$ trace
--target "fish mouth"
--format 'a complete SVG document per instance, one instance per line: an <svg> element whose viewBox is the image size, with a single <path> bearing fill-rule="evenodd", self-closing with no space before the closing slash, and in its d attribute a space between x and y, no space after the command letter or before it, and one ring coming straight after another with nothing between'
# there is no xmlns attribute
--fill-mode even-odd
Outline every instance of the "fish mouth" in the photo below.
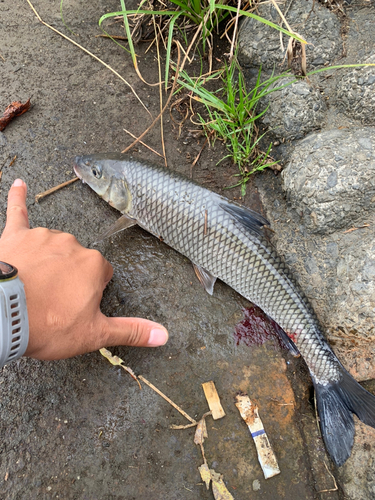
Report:
<svg viewBox="0 0 375 500"><path fill-rule="evenodd" d="M73 165L73 169L76 175L82 182L84 184L86 183L77 169L78 169L78 166L76 160L74 159Z"/></svg>

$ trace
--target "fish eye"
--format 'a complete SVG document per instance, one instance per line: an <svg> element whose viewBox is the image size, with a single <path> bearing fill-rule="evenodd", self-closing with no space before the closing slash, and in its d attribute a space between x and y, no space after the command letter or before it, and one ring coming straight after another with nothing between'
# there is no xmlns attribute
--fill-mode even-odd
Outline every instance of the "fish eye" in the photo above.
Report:
<svg viewBox="0 0 375 500"><path fill-rule="evenodd" d="M102 170L100 166L94 165L91 170L95 178L100 179L102 175Z"/></svg>

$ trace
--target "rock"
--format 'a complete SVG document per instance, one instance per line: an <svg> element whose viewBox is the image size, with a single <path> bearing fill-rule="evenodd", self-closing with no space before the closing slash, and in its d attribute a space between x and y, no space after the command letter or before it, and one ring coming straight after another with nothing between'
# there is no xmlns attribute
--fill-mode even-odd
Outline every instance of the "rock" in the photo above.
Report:
<svg viewBox="0 0 375 500"><path fill-rule="evenodd" d="M373 472L375 465L375 458L373 453L370 453L374 446L375 436L375 430L357 421L355 441L351 456L345 464L338 469L338 481L345 493L345 498L352 500L369 500L375 498L375 480ZM357 474L353 474L353 471L357 471Z"/></svg>
<svg viewBox="0 0 375 500"><path fill-rule="evenodd" d="M308 297L321 322L329 343L347 370L359 381L375 379L375 171L375 71L373 67L356 69L331 70L313 75L308 83L302 81L268 95L269 109L261 119L275 137L284 139L271 153L288 164L279 178L270 173L264 173L255 180L273 232L271 236L279 254L283 255L296 279ZM354 4L346 7L345 46L343 52L338 18L321 4L316 3L311 13L313 2L296 0L285 15L291 26L314 45L306 47L308 72L322 65L375 63L374 6ZM375 459L375 430L361 423L355 417L356 433L351 458L327 480L321 480L317 467L325 474L325 466L308 440L313 431L302 421L310 463L318 487L317 492L345 497L349 500L368 500L375 497L373 474ZM252 19L243 23L240 35L240 60L250 91L262 64L265 80L274 68L277 74L284 61L284 53L280 48L280 34ZM269 3L259 7L260 15L279 24L278 12ZM372 380L368 388L373 394L375 386ZM290 6L288 2L280 7L283 12ZM321 126L323 132L311 132ZM333 491L337 482L339 491ZM288 39L283 37L284 48Z"/></svg>
<svg viewBox="0 0 375 500"><path fill-rule="evenodd" d="M335 101L335 105L346 114L350 117L357 120L366 125L375 125L375 67L372 66L353 70L349 72L345 72L339 80L337 86ZM364 63L375 63L375 54L365 60Z"/></svg>
<svg viewBox="0 0 375 500"><path fill-rule="evenodd" d="M2 132L0 132L0 147L2 147L6 145L7 143L6 137L4 133Z"/></svg>
<svg viewBox="0 0 375 500"><path fill-rule="evenodd" d="M322 324L325 332L334 350L344 365L357 380L364 380L375 378L375 329L374 322L375 300L375 244L375 228L371 226L349 232L340 230L330 233L319 234L307 230L298 208L286 202L282 194L281 187L274 175L270 174L267 178L263 176L258 179L258 189L274 234L274 243L279 254L283 255L294 276L308 297Z"/></svg>
<svg viewBox="0 0 375 500"><path fill-rule="evenodd" d="M338 17L321 4L312 0L295 0L286 15L289 25L310 43L306 47L308 69L313 69L330 63L342 53L342 42L340 34L340 23ZM283 47L281 47L280 32L254 19L248 18L242 24L239 36L239 59L242 65L257 67L261 66L265 69L273 69L282 65L286 68L285 51L288 44L288 37L283 35ZM259 15L276 24L280 24L280 16L272 4L268 3L260 5L258 9ZM285 1L277 3L283 13L290 2Z"/></svg>
<svg viewBox="0 0 375 500"><path fill-rule="evenodd" d="M375 128L361 128L324 131L320 133L313 133L297 144L287 166L282 174L283 187L293 209L301 216L304 226L311 232L323 234L329 234L340 229L349 229L357 224L362 225L368 221L375 209Z"/></svg>
<svg viewBox="0 0 375 500"><path fill-rule="evenodd" d="M305 81L301 80L269 94L261 103L261 107L269 106L267 111L261 120L263 124L269 127L269 134L273 139L290 140L300 139L310 132L315 129L320 129L324 122L326 107L319 91ZM274 83L273 87L280 87L286 84L291 79L283 78Z"/></svg>

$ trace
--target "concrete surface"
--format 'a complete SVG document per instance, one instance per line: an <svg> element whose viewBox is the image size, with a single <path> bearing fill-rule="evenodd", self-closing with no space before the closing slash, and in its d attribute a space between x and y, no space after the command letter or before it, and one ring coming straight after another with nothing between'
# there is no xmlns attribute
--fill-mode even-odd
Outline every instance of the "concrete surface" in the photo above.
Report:
<svg viewBox="0 0 375 500"><path fill-rule="evenodd" d="M246 301L222 283L217 284L212 298L201 288L188 261L140 229L133 228L98 246L114 267L115 274L104 295L102 310L109 315L140 315L163 323L170 330L170 340L165 347L153 350L120 347L113 350L138 374L142 374L196 419L208 410L200 383L214 380L227 416L220 421L206 420L209 434L204 446L208 464L222 474L234 499L343 499L342 490L334 491L334 481L327 469L333 470L317 430L311 395L312 385L304 363L268 343L258 346L235 345L234 328L241 318ZM52 499L149 500L212 499L212 493L201 483L197 468L203 463L199 448L193 442L194 430L171 430L168 425L189 423L146 385L141 391L127 373L110 365L98 352L63 361L40 362L24 358L4 368L0 374L0 498L5 500ZM9 126L0 136L0 162L4 167L1 182L1 220L4 224L7 190L16 177L21 177L29 184L29 213L32 227L40 225L71 232L86 246L116 218L117 214L84 185L78 183L35 204L34 195L72 177L72 158L78 154L120 150L130 143L123 127L138 135L152 121L125 84L97 62L38 22L26 1L0 2L1 60L0 108L4 109L11 101L31 98L32 109ZM158 112L158 92L137 79L127 54L109 41L97 37L99 15L119 8L117 1L64 1L65 22L80 35L76 40L105 60L130 81L155 117ZM251 438L233 402L238 390L246 391L257 404L282 473L266 482L263 477ZM191 166L187 156L194 157L203 146L185 132L178 139L178 130L166 122L166 145L169 167L188 174ZM222 188L233 183L234 168L224 164L214 167L220 156L219 145L215 151L205 150L194 172L195 179L222 193ZM59 20L59 1L38 0L34 4L44 20L72 37ZM161 149L157 128L147 138L147 144ZM143 69L154 62L155 55L150 52L143 61ZM142 146L138 155L156 161ZM7 166L15 154L18 158L12 167ZM147 79L157 81L156 70ZM238 191L224 192L238 198Z"/></svg>

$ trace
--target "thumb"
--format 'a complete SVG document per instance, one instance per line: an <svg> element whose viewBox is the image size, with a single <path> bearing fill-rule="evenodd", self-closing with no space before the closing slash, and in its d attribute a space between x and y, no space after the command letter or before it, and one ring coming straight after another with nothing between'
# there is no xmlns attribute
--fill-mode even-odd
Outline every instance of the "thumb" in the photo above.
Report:
<svg viewBox="0 0 375 500"><path fill-rule="evenodd" d="M9 191L8 195L7 218L4 233L16 231L20 229L29 228L28 214L26 205L27 185L20 179L16 179Z"/></svg>
<svg viewBox="0 0 375 500"><path fill-rule="evenodd" d="M107 339L106 346L117 346L121 345L128 346L151 347L163 346L168 340L168 331L161 325L145 319L137 318L115 317L107 317L103 315L104 321L104 332L106 332L105 338Z"/></svg>

